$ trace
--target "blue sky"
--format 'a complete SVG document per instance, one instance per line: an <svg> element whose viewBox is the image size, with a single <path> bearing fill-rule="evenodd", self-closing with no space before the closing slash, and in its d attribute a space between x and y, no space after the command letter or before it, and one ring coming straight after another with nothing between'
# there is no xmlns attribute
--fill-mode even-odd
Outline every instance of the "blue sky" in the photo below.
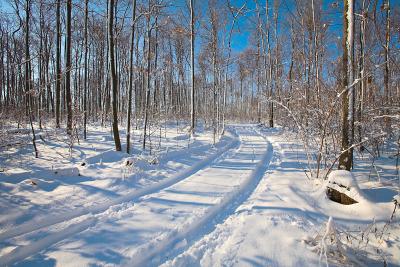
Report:
<svg viewBox="0 0 400 267"><path fill-rule="evenodd" d="M322 17L325 22L328 22L328 31L332 36L342 37L342 22L343 0L322 0ZM240 18L238 22L238 26L241 30L240 33L236 32L232 40L232 48L237 52L244 50L248 45L251 32L248 30L250 17L254 16L254 12L255 7L254 0L231 0L232 5L237 7L241 6L245 3L249 10L251 10L247 15ZM280 18L278 22L278 34L282 34L282 31L286 32L283 21L294 9L294 0L279 0L280 4L279 9L279 14ZM391 8L400 6L400 0L390 0ZM265 10L265 0L258 0L259 4L263 6L263 10ZM378 12L381 12L380 7L382 3L382 0L378 0ZM355 0L356 7L361 4L361 0ZM269 6L272 8L274 0L269 0ZM334 3L338 3L338 7L334 7ZM298 0L301 1L312 1L310 0ZM373 2L371 0L371 8ZM225 2L227 0L220 0Z"/></svg>
<svg viewBox="0 0 400 267"><path fill-rule="evenodd" d="M248 45L249 41L249 37L251 33L248 29L250 25L249 26L249 21L254 14L255 5L253 0L233 0L232 3L235 6L241 6L245 3L249 10L246 16L240 18L238 22L238 26L241 30L239 34L237 31L233 37L232 44L232 48L237 52L244 50ZM324 20L329 20L329 32L337 36L341 36L342 26L342 1L328 0L323 0L323 14ZM284 21L287 16L289 12L293 12L294 7L293 0L280 0L279 13L280 17L278 20L278 34L281 34L282 32L287 30L284 26ZM272 10L273 0L269 0L270 10L270 16L272 16ZM332 8L332 3L339 2L339 6L336 8ZM262 6L265 13L265 0L259 2Z"/></svg>
<svg viewBox="0 0 400 267"><path fill-rule="evenodd" d="M247 11L244 16L239 17L232 39L232 50L235 54L248 48L250 36L254 30L255 25L251 22L255 20L255 5L254 0L229 0L232 6L239 7L246 3ZM322 14L324 21L328 21L328 30L331 35L341 37L342 31L342 20L343 0L322 0L323 8ZM283 34L283 32L290 32L286 29L284 20L293 12L295 0L279 0L279 11L278 34ZM170 0L172 5L182 8L182 12L187 12L186 5L187 0ZM205 14L207 7L207 0L195 0L197 8L202 8L201 13ZM0 0L0 9L7 12L12 12L6 0ZM257 0L260 6L265 13L265 0ZM391 6L400 6L400 0L391 0ZM217 0L218 4L223 5L227 5L227 0ZM271 9L275 0L269 0L270 12L271 17L272 15ZM339 3L337 8L332 7L332 3ZM379 8L383 0L378 0L378 6ZM229 22L226 30L228 31L231 23ZM360 0L356 0L356 5L360 4ZM297 0L300 1L312 1L310 0ZM138 0L139 4L144 1ZM320 0L314 0L317 2ZM332 49L336 49L334 46Z"/></svg>

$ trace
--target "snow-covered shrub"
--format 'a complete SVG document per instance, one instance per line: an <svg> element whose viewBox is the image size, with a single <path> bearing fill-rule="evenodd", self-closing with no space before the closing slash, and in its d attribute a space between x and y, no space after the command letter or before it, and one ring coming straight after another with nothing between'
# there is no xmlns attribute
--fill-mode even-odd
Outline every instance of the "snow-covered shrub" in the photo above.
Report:
<svg viewBox="0 0 400 267"><path fill-rule="evenodd" d="M123 160L122 167L121 165L122 171L123 179L127 178L129 175L135 171L135 166L137 163L137 159L134 157L128 157Z"/></svg>
<svg viewBox="0 0 400 267"><path fill-rule="evenodd" d="M352 265L363 266L362 262L358 258L354 253L358 251L364 253L364 252L357 249L352 248L352 245L355 245L355 241L353 244L349 239L350 235L344 231L340 231L334 222L333 218L329 217L325 227L318 233L316 237L305 240L305 243L310 246L311 251L319 254L320 267L322 262L327 266L329 266L329 262L331 262L339 265L352 266Z"/></svg>
<svg viewBox="0 0 400 267"><path fill-rule="evenodd" d="M320 257L320 266L323 262L327 267L330 263L341 266L366 266L372 263L378 266L387 266L387 259L388 255L383 248L391 245L393 238L391 231L398 226L393 225L396 209L395 207L392 215L387 223L380 227L374 220L364 228L342 229L335 223L332 217L329 218L327 223L322 228L315 237L308 237L303 240L309 247L311 251L317 253Z"/></svg>

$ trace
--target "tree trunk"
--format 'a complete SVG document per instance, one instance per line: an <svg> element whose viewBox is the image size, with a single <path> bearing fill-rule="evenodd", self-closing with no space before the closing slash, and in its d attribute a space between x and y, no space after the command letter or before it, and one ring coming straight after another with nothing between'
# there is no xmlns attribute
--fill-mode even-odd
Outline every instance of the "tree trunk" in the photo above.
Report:
<svg viewBox="0 0 400 267"><path fill-rule="evenodd" d="M191 132L193 135L195 128L195 86L194 67L194 38L195 40L194 33L194 0L190 0L191 23L191 84Z"/></svg>
<svg viewBox="0 0 400 267"><path fill-rule="evenodd" d="M150 17L150 13L147 18L147 47L148 45L147 52L147 63L146 92L145 96L144 115L143 143L142 147L145 151L147 134L148 119L148 115L150 104L150 78L151 58L151 27L150 22L151 24ZM149 1L149 13L151 9L151 7L150 0Z"/></svg>
<svg viewBox="0 0 400 267"><path fill-rule="evenodd" d="M353 46L354 38L353 40L354 24L354 4L353 0L345 0L344 3L343 44L343 90L345 90L342 97L342 152L339 158L339 169L345 169L349 171L351 170L353 158L353 149L348 149L353 145L354 127L354 94L353 75L353 58L354 52Z"/></svg>
<svg viewBox="0 0 400 267"><path fill-rule="evenodd" d="M267 37L268 54L269 64L269 94L270 98L273 98L273 94L272 77L272 58L271 54L270 37L270 32L269 17L268 0L266 0L266 11ZM272 101L270 101L269 106L270 110L269 111L269 127L273 128L274 126L274 105Z"/></svg>
<svg viewBox="0 0 400 267"><path fill-rule="evenodd" d="M56 55L56 105L55 111L56 115L56 127L59 128L60 126L60 114L61 86L61 28L61 17L60 19L61 0L57 0L56 13L56 28L57 34Z"/></svg>
<svg viewBox="0 0 400 267"><path fill-rule="evenodd" d="M31 128L32 136L32 142L35 153L35 157L38 158L38 152L36 144L36 138L33 123L32 114L32 110L31 83L31 68L30 64L31 64L30 60L31 60L30 56L29 33L30 27L29 29L30 23L30 8L31 0L26 0L26 14L25 37L25 83L26 99L26 103L27 111Z"/></svg>
<svg viewBox="0 0 400 267"><path fill-rule="evenodd" d="M84 117L83 122L84 126L84 139L88 138L87 137L87 125L86 127L87 121L87 105L88 85L88 0L85 0L85 30L84 28L85 47L84 72L84 96L83 103Z"/></svg>
<svg viewBox="0 0 400 267"><path fill-rule="evenodd" d="M133 63L134 51L135 31L136 9L136 0L132 0L133 7L132 8L132 15L131 36L129 66L129 80L128 97L127 118L127 135L126 137L127 139L126 151L129 155L130 151L130 138L131 126L132 100L133 82L134 84L133 77Z"/></svg>
<svg viewBox="0 0 400 267"><path fill-rule="evenodd" d="M365 89L366 81L364 76L365 74L365 31L367 19L366 17L365 4L365 0L363 0L361 13L362 17L360 23L360 31L359 38L360 36L359 43L360 47L359 64L359 79L361 79L360 84L360 94L358 102L358 142L362 142L363 130L362 126L363 116L364 102L366 87ZM361 146L360 149L364 149L364 146Z"/></svg>
<svg viewBox="0 0 400 267"><path fill-rule="evenodd" d="M71 70L72 66L71 61L71 47L72 35L71 28L72 4L72 0L67 0L67 5L66 28L66 75L65 82L67 113L67 133L72 136L72 108L71 89L71 85L70 81L71 77Z"/></svg>
<svg viewBox="0 0 400 267"><path fill-rule="evenodd" d="M115 143L116 151L121 151L121 144L119 135L118 124L117 96L117 80L115 62L114 39L113 33L114 29L113 27L114 13L114 0L109 0L108 19L108 28L109 48L110 72L111 74L110 81L112 93L112 114L113 118L112 127L114 138Z"/></svg>
<svg viewBox="0 0 400 267"><path fill-rule="evenodd" d="M384 105L388 106L385 109L385 115L389 115L389 107L391 103L391 94L389 86L390 78L390 66L389 62L390 58L389 56L390 36L390 0L386 0L385 3L384 7L386 11L386 21L385 42L384 51L385 61L384 82ZM391 132L391 120L389 116L386 116L384 120L385 120L385 129L388 134L392 133Z"/></svg>

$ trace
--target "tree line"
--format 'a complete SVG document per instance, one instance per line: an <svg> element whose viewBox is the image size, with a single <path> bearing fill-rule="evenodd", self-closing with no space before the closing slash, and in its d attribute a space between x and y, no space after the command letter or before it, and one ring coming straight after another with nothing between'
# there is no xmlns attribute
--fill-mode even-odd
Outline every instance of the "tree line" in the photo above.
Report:
<svg viewBox="0 0 400 267"><path fill-rule="evenodd" d="M69 137L88 136L87 124L95 123L111 126L117 152L121 150L120 130L126 130L126 152L131 152L131 133L133 129L142 129L141 145L144 150L153 130L170 119L186 121L193 135L200 120L213 131L214 142L224 133L226 121L249 121L263 123L270 127L282 125L298 132L306 145L316 147L318 151L310 154L310 161L316 161L314 175L320 176L320 169L334 166L351 170L354 150L379 153L379 148L388 140L399 136L400 93L399 66L400 15L398 2L387 0L302 1L296 0L258 0L237 2L212 0L205 1L187 0L177 1L155 0L6 0L0 7L0 103L2 120L30 124L35 147L35 127L42 128L43 123L53 123L56 128L65 129ZM246 42L246 48L236 48Z"/></svg>

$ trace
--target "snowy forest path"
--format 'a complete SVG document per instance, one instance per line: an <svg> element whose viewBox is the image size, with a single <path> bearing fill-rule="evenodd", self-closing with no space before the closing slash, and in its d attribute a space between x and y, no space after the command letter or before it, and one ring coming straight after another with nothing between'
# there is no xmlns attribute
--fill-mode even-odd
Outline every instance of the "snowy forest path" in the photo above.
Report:
<svg viewBox="0 0 400 267"><path fill-rule="evenodd" d="M102 213L106 213L110 210L119 209L119 206L124 206L138 202L147 195L152 194L181 181L212 164L213 162L231 150L237 148L240 144L238 136L232 131L233 137L229 142L223 146L219 146L215 147L215 151L199 161L172 176L152 185L139 189L115 199L110 200L103 203L83 208L79 208L59 214L48 214L46 217L27 222L12 228L7 231L0 233L0 242L8 244L7 240L20 237L35 232L44 231L44 237L25 246L17 247L10 252L0 257L0 264L10 265L51 246L56 243L61 241L70 236L85 230L96 223L99 217L102 217ZM51 233L50 228L57 228L57 232ZM176 156L182 154L184 157L184 153L177 152Z"/></svg>
<svg viewBox="0 0 400 267"><path fill-rule="evenodd" d="M206 161L200 162L187 171L186 176L167 184L146 190L147 194L136 196L136 201L125 200L107 208L103 208L94 216L90 212L63 224L62 228L52 232L46 236L27 245L16 248L9 253L0 258L0 262L7 265L22 261L29 257L26 261L33 263L43 260L44 256L58 258L59 253L68 254L68 259L74 261L78 257L90 258L88 263L93 262L133 265L140 265L145 262L151 262L155 265L163 262L169 257L175 255L188 246L188 241L196 240L213 228L216 222L226 218L239 205L244 201L256 186L267 168L272 155L272 146L251 126L235 126L240 139L232 142ZM94 252L103 250L107 243L107 255L99 255ZM82 246L74 246L78 241Z"/></svg>
<svg viewBox="0 0 400 267"><path fill-rule="evenodd" d="M229 153L214 164L180 183L150 198L147 205L166 206L169 214L180 214L176 217L172 216L172 222L176 221L177 225L172 224L173 227L156 238L148 241L143 245L134 249L133 253L128 251L130 259L124 262L124 266L156 266L175 256L213 229L217 223L222 221L235 211L236 207L243 203L256 187L267 169L273 154L272 145L252 126L247 127L235 127L241 141L241 145L236 151Z"/></svg>
<svg viewBox="0 0 400 267"><path fill-rule="evenodd" d="M18 236L26 234L47 227L88 214L97 214L103 212L112 206L126 202L138 200L141 197L153 193L170 186L186 178L212 163L213 161L217 159L226 152L231 149L233 149L239 145L239 140L235 136L232 141L197 163L181 171L175 175L148 187L139 189L127 194L101 204L94 205L89 207L75 209L69 212L66 212L62 214L56 214L55 216L37 219L33 222L24 223L4 232L0 232L0 242ZM182 154L179 150L177 154L175 151L176 155Z"/></svg>

